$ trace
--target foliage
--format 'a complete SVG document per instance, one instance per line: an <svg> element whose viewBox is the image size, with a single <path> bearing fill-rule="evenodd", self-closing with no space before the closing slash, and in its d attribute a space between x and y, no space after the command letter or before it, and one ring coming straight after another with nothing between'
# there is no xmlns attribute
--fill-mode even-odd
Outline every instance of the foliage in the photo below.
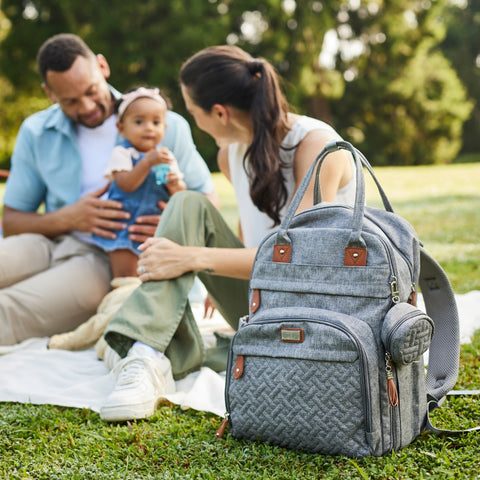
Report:
<svg viewBox="0 0 480 480"><path fill-rule="evenodd" d="M471 105L466 100L466 92L456 74L437 47L446 33L441 18L445 1L430 2L390 2L388 9L386 1L367 25L357 19L350 19L358 37L365 36L372 39L367 52L351 63L350 68L358 70L358 75L347 88L349 94L331 102L337 125L344 126L343 130L376 165L411 165L448 162L456 156L461 146L461 129L471 110ZM343 123L347 117L350 121L350 125Z"/></svg>
<svg viewBox="0 0 480 480"><path fill-rule="evenodd" d="M22 93L14 94L13 88L5 78L0 77L0 103L3 113L0 117L0 168L10 168L10 157L14 147L16 132L23 119L32 114L47 107L49 103L45 96L38 96L35 94Z"/></svg>
<svg viewBox="0 0 480 480"><path fill-rule="evenodd" d="M445 55L451 62L468 91L471 99L475 101L474 110L464 126L464 141L463 152L480 152L480 146L480 101L480 2L475 0L451 2L450 8L445 12L445 21L447 25L447 34L445 40L441 43L441 48Z"/></svg>
<svg viewBox="0 0 480 480"><path fill-rule="evenodd" d="M464 87L438 47L445 36L445 26L441 20L450 0L388 2L384 0L334 0L327 2L316 0L210 0L206 1L186 0L125 2L121 0L98 2L91 0L2 0L1 7L10 24L9 30L0 26L5 35L0 53L0 69L15 88L15 95L21 103L23 95L41 96L34 59L39 45L55 32L70 31L81 35L95 52L103 53L110 62L113 84L121 90L138 83L157 84L172 97L175 110L186 115L178 84L178 71L183 61L200 48L213 44L235 43L257 56L263 56L272 61L284 78L287 95L295 110L329 121L348 139L357 144L377 164L413 164L449 162L461 147L461 128L471 111ZM215 166L216 147L211 139L193 127L195 141L211 167ZM9 123L3 131L4 138L11 138L14 132ZM4 148L11 146L11 141L4 143Z"/></svg>

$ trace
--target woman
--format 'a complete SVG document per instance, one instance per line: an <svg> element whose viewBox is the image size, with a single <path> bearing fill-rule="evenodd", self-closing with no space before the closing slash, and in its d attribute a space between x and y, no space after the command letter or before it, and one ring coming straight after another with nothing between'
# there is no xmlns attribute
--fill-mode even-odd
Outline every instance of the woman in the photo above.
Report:
<svg viewBox="0 0 480 480"><path fill-rule="evenodd" d="M258 244L265 235L279 224L294 193L312 162L328 141L340 139L339 135L324 122L290 113L275 71L265 59L255 59L238 47L219 46L205 49L193 56L183 65L180 75L182 92L186 106L199 127L214 138L219 148L218 161L220 169L233 183L239 207L241 241L228 228L218 212L208 200L192 192L180 192L173 196L163 214L155 236L142 245L138 271L142 284L124 304L106 329L105 340L124 358L115 368L120 372L116 386L101 411L102 419L121 420L145 417L153 413L158 396L165 392L166 384L171 385L169 365L177 378L205 364L220 368L225 365L207 356L188 302L188 294L196 273L205 285L213 302L227 321L236 329L240 317L248 312L248 282ZM342 151L327 156L320 174L322 201L352 203L355 189L352 160L346 152ZM313 204L313 181L300 205L299 212ZM145 355L150 346L161 354Z"/></svg>

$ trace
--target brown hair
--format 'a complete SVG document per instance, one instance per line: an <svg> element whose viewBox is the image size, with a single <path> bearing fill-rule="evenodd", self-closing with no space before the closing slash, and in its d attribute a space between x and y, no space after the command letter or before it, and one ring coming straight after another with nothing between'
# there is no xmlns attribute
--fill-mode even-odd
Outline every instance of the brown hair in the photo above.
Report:
<svg viewBox="0 0 480 480"><path fill-rule="evenodd" d="M251 112L253 124L254 138L245 155L244 162L248 157L248 168L244 165L249 179L251 199L257 208L273 219L275 225L280 223L280 212L287 200L287 194L280 156L281 142L288 129L287 120L288 104L280 88L277 74L273 66L267 60L254 58L240 48L233 46L217 46L207 48L197 53L183 64L180 74L180 81L186 88L194 103L209 113L214 104L229 105L241 110Z"/></svg>

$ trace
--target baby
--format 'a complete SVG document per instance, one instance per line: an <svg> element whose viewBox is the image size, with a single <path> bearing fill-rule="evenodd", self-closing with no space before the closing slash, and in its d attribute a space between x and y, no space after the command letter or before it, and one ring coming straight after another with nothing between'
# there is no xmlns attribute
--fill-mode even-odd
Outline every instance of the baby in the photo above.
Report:
<svg viewBox="0 0 480 480"><path fill-rule="evenodd" d="M94 242L109 253L113 278L137 276L138 247L139 243L129 239L128 225L134 223L136 217L143 215L160 215L162 211L158 204L159 201L166 202L171 195L187 188L173 154L166 147L157 147L163 138L166 126L165 119L168 106L166 100L157 88L140 87L124 94L115 106L117 117L117 129L125 140L113 149L110 161L104 173L105 177L111 181L108 193L109 198L122 202L124 210L128 211L131 216L125 229L119 231L115 240L93 235Z"/></svg>

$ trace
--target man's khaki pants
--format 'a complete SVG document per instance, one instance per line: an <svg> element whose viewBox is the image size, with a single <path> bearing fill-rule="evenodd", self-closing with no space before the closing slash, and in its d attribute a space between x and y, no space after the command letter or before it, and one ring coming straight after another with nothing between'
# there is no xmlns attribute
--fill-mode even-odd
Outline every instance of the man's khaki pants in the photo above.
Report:
<svg viewBox="0 0 480 480"><path fill-rule="evenodd" d="M108 256L96 246L85 244L69 234L51 240L39 234L23 234L0 239L0 345L11 345L31 337L42 337L71 330L94 314L100 302L110 288L111 275Z"/></svg>

